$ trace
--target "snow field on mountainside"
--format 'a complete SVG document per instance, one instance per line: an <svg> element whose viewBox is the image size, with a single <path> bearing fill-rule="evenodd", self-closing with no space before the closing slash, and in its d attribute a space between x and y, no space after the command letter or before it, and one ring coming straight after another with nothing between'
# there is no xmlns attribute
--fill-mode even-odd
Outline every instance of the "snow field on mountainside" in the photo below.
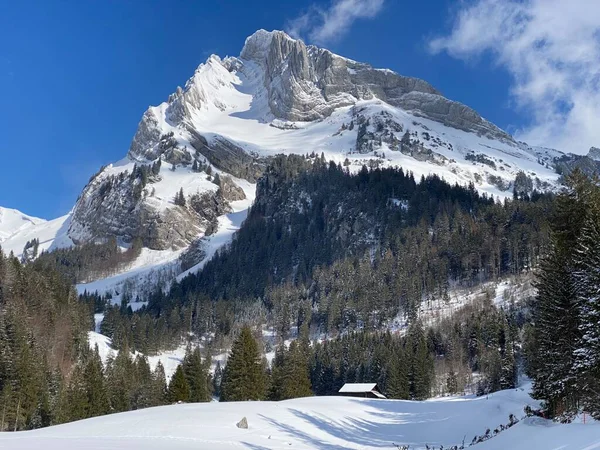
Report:
<svg viewBox="0 0 600 450"><path fill-rule="evenodd" d="M34 222L26 221L16 229L12 226L5 228L5 237L1 237L2 231L0 231L0 244L4 252L8 254L12 251L18 257L22 255L24 247L27 242L37 238L40 243L38 251L49 250L71 246L73 242L67 235L69 220L69 216L67 215L48 221L36 218Z"/></svg>
<svg viewBox="0 0 600 450"><path fill-rule="evenodd" d="M528 275L517 277L509 277L497 282L490 282L471 288L458 288L449 290L447 299L437 296L433 298L427 298L422 301L419 310L419 317L425 326L432 326L444 319L449 317L462 308L474 302L488 297L496 307L508 308L512 305L523 301L535 295L535 290L532 285L532 277ZM401 334L405 333L408 327L408 319L405 315L401 314L389 322L386 326L391 332Z"/></svg>
<svg viewBox="0 0 600 450"><path fill-rule="evenodd" d="M147 357L151 369L154 370L160 361L164 368L167 382L171 379L178 366L183 360L186 350L186 345L182 345L173 350L163 351L156 355ZM97 346L100 357L104 364L111 358L115 358L119 352L112 347L112 342L110 338L101 334L97 331L89 331L88 336L89 344L92 349ZM222 353L212 357L212 363L211 370L213 373L218 360L223 366L227 358L227 353ZM134 357L142 354L138 352L134 352L130 355Z"/></svg>

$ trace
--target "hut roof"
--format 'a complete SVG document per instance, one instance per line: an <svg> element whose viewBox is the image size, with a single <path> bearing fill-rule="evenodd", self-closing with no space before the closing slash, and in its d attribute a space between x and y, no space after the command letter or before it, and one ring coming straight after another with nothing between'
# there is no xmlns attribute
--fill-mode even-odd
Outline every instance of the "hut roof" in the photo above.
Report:
<svg viewBox="0 0 600 450"><path fill-rule="evenodd" d="M382 394L380 393L376 383L345 383L339 391L339 393L364 393L369 392L373 393L376 397L381 398L387 398Z"/></svg>

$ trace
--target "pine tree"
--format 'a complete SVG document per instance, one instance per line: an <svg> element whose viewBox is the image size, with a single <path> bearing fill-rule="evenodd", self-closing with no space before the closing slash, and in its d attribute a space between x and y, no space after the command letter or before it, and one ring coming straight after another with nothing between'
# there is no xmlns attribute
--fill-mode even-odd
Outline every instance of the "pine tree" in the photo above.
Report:
<svg viewBox="0 0 600 450"><path fill-rule="evenodd" d="M501 347L501 362L500 389L510 389L515 387L517 380L517 372L514 351L512 333L509 324L505 316L501 333L502 337L500 345Z"/></svg>
<svg viewBox="0 0 600 450"><path fill-rule="evenodd" d="M190 387L186 378L183 370L182 365L178 365L169 385L168 392L168 398L170 402L188 402L190 398Z"/></svg>
<svg viewBox="0 0 600 450"><path fill-rule="evenodd" d="M248 326L244 326L241 331L240 334L233 344L223 376L221 387L221 401L232 401L261 400L265 398L266 392L266 378L263 365L257 343L252 334L251 330Z"/></svg>
<svg viewBox="0 0 600 450"><path fill-rule="evenodd" d="M223 370L220 361L217 361L212 380L212 389L213 393L216 397L220 397L220 390L223 372Z"/></svg>
<svg viewBox="0 0 600 450"><path fill-rule="evenodd" d="M141 409L153 406L152 392L153 384L152 372L150 366L146 357L138 354L135 359L135 381L132 390L132 409Z"/></svg>
<svg viewBox="0 0 600 450"><path fill-rule="evenodd" d="M154 175L158 175L160 172L161 164L161 160L160 158L155 162L153 163L152 168L151 170Z"/></svg>
<svg viewBox="0 0 600 450"><path fill-rule="evenodd" d="M83 419L87 418L90 407L86 386L84 369L82 364L77 364L74 369L68 386L62 398L60 409L60 422L66 422Z"/></svg>
<svg viewBox="0 0 600 450"><path fill-rule="evenodd" d="M447 375L446 382L446 388L448 393L451 394L455 394L459 392L458 381L458 377L453 367L451 367Z"/></svg>
<svg viewBox="0 0 600 450"><path fill-rule="evenodd" d="M117 356L113 359L109 359L107 363L106 378L106 385L108 394L112 412L122 412L132 410L133 391L135 372L135 366L128 348L124 348L118 352Z"/></svg>
<svg viewBox="0 0 600 450"><path fill-rule="evenodd" d="M578 385L578 377L586 370L581 371L582 344L581 333L585 333L586 325L580 319L581 307L588 302L581 299L587 295L578 295L578 289L585 291L586 267L586 259L574 253L575 248L581 250L580 244L585 245L586 238L582 238L582 227L587 224L586 234L594 233L590 226L589 214L595 215L598 210L600 194L597 183L590 180L576 169L566 178L567 190L556 198L556 212L552 220L552 237L550 250L540 265L536 285L538 293L534 311L534 326L531 340L535 343L535 354L528 345L528 353L535 358L528 363L533 381L533 397L545 400L548 413L553 415L576 410L583 387Z"/></svg>

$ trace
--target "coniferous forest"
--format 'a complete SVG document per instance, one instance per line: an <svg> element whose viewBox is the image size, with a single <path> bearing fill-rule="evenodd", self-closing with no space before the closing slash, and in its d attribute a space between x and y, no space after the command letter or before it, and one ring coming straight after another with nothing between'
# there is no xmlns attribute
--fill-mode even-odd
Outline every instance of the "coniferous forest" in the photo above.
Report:
<svg viewBox="0 0 600 450"><path fill-rule="evenodd" d="M222 249L198 272L140 299L148 304L135 312L126 302L110 307L110 299L90 292L78 297L72 284L131 261L140 250L139 242L126 254L118 253L115 242L44 253L33 262L0 255L0 393L2 400L0 430L23 430L110 413L180 402L259 400L280 400L303 396L335 394L345 382L376 382L389 398L422 400L440 394L458 394L471 387L479 395L515 386L522 371L534 380L534 396L543 400L548 414L565 418L582 408L600 418L600 268L600 190L597 180L572 172L562 193L519 195L505 202L480 194L471 186L450 185L435 175L418 180L401 169L361 169L357 174L316 155L275 157L257 184L257 197L242 227L228 247ZM498 307L491 291L434 322L420 316L422 303L448 300L456 290L475 288L510 277L521 282L534 279L535 293ZM86 333L94 328L93 313L104 312L101 330L120 352L103 364L98 349L90 348ZM187 343L186 356L169 381L160 363L152 369L146 357ZM227 364L212 363L212 356L229 351ZM272 330L276 344L264 344L263 330ZM399 317L406 325L401 332L390 327ZM274 354L271 363L263 355Z"/></svg>
<svg viewBox="0 0 600 450"><path fill-rule="evenodd" d="M230 245L208 262L202 271L173 284L169 291L158 290L148 297L148 307L134 313L125 307L108 308L102 330L119 346L124 345L150 353L178 344L181 333L229 335L240 321L266 316L282 340L287 338L293 325L299 328L304 322L310 330L332 335L349 330L379 330L400 313L414 320L421 302L431 298L446 298L451 288L476 286L503 277L531 272L549 242L549 217L554 207L553 196L533 193L532 198L522 198L500 203L479 194L472 188L453 186L434 176L417 182L401 169L363 170L355 175L323 160L291 156L277 158L259 183L257 199L245 223Z"/></svg>

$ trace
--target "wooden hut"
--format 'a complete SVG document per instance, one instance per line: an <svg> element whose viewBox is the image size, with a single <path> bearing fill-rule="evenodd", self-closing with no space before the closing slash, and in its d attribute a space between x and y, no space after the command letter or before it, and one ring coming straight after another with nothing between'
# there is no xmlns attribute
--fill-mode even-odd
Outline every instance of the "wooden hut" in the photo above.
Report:
<svg viewBox="0 0 600 450"><path fill-rule="evenodd" d="M347 383L338 391L338 395L344 396L364 398L383 399L387 398L382 394L377 385L377 383Z"/></svg>

